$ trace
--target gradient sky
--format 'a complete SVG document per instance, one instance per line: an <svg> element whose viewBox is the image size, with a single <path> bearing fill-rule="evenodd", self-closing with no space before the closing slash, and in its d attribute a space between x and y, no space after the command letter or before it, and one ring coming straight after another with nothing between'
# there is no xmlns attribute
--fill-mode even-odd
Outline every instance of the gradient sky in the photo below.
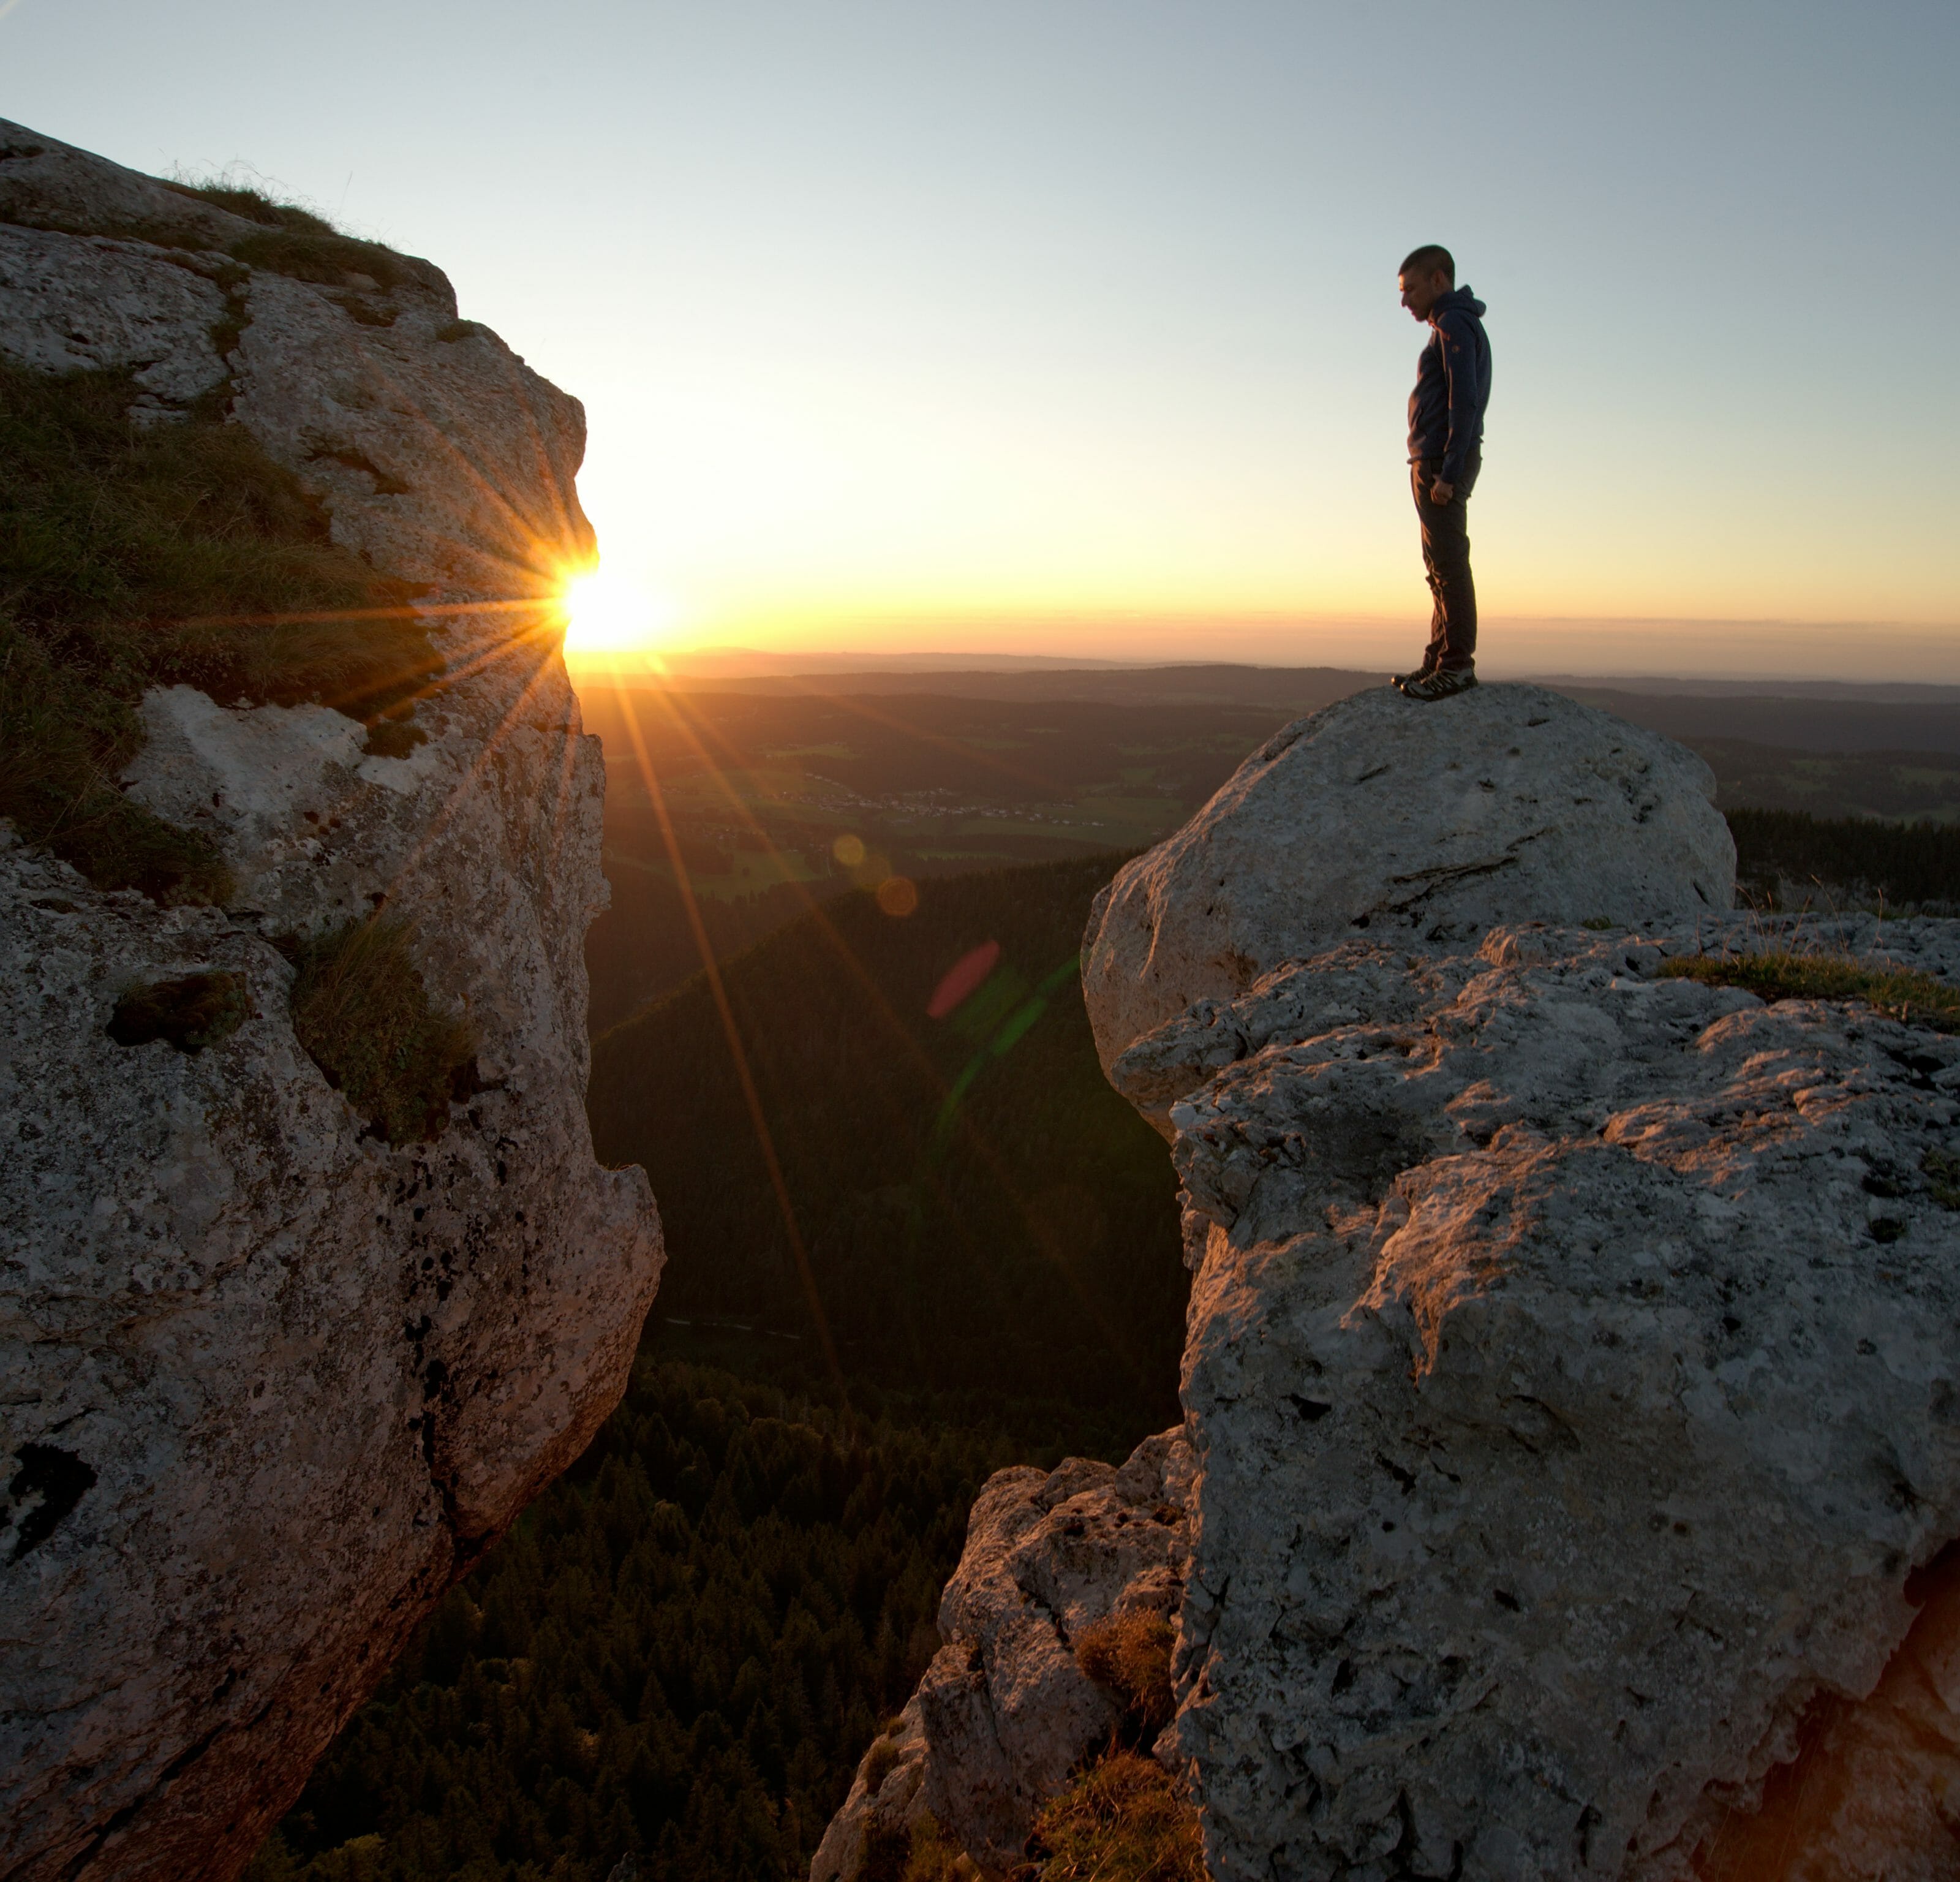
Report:
<svg viewBox="0 0 1960 1882"><path fill-rule="evenodd" d="M0 0L0 113L142 169L204 175L240 162L350 226L438 261L463 305L587 404L592 441L583 488L612 572L655 597L675 643L1026 648L1110 656L1341 658L1368 637L1413 654L1425 607L1403 463L1403 407L1422 334L1395 304L1395 263L1418 240L1444 240L1489 308L1496 384L1472 526L1486 619L1536 616L1486 649L1565 670L1776 670L1960 680L1960 351L1952 180L1960 171L1960 8L1947 0L1400 5L1312 0L727 0L294 5L256 0ZM1596 616L1671 618L1689 626L1607 627ZM1799 634L1720 623L1808 623Z"/></svg>

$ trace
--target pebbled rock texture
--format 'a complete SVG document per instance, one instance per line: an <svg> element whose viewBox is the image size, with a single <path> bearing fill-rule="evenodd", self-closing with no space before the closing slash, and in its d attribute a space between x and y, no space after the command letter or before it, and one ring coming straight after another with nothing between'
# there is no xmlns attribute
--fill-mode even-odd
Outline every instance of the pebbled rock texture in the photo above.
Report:
<svg viewBox="0 0 1960 1882"><path fill-rule="evenodd" d="M326 504L336 534L393 575L422 584L446 674L415 717L428 738L404 759L368 756L360 724L322 706L223 709L187 687L152 693L128 788L164 815L212 833L239 882L231 909L161 909L135 893L99 893L72 871L0 835L0 1637L8 1643L0 1715L0 1875L27 1880L234 1877L427 1608L584 1444L619 1397L663 1257L644 1174L597 1167L586 1124L584 928L605 896L598 865L603 772L550 637L528 610L546 574L590 547L571 483L584 444L581 409L479 328L460 332L441 275L414 263L385 295L371 279L322 285L243 267L221 253L253 225L18 126L0 125L0 351L39 367L140 366L138 416L216 396ZM294 1040L287 1005L292 971L270 937L328 927L385 903L415 923L422 973L439 1005L466 1014L478 1040L475 1078L436 1142L394 1148L373 1136ZM110 1037L118 998L132 988L200 976L228 976L237 1029L195 1049Z"/></svg>
<svg viewBox="0 0 1960 1882"><path fill-rule="evenodd" d="M1018 1863L1040 1803L1060 1790L1077 1763L1109 1742L1122 1708L1077 1665L1075 1648L1093 1623L1142 1610L1176 1618L1185 1580L1192 1454L1180 1428L1147 1438L1122 1466L1073 1458L1049 1473L1026 1468L1000 1471L987 1482L972 1510L966 1549L939 1610L942 1647L896 1723L870 1747L812 1864L811 1882L854 1882L881 1842L901 1842L930 1813L949 1842L990 1876L1002 1875Z"/></svg>
<svg viewBox="0 0 1960 1882"><path fill-rule="evenodd" d="M1736 1810L1748 1815L1819 1698L1869 1694L1914 1619L1911 1577L1960 1533L1959 1218L1943 1161L1960 1138L1960 1042L1844 1004L1760 999L1658 974L1693 934L1497 929L1476 954L1418 955L1360 941L1274 973L1233 1003L1195 1009L1118 1060L1118 1082L1140 1062L1159 1093L1188 1052L1186 1092L1169 1105L1196 1275L1182 1386L1200 1470L1192 1578L1183 1611L1181 1736L1202 1798L1214 1876L1681 1877ZM1935 922L1885 931L1895 952L1943 975L1960 967L1960 931ZM1763 931L1730 919L1698 938L1748 947Z"/></svg>
<svg viewBox="0 0 1960 1882"><path fill-rule="evenodd" d="M1642 922L1726 912L1733 899L1734 852L1706 764L1683 747L1542 687L1503 683L1429 706L1385 686L1353 696L1276 734L1180 832L1125 866L1093 907L1085 939L1083 983L1092 1025L1106 1070L1130 1044L1203 998L1232 998L1281 963L1313 956L1352 936L1418 947L1470 944L1494 924L1534 920Z"/></svg>

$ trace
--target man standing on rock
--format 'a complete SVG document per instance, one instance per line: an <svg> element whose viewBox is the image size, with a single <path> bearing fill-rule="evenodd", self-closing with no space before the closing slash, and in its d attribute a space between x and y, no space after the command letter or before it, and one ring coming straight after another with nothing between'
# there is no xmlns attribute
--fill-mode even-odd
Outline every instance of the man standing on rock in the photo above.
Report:
<svg viewBox="0 0 1960 1882"><path fill-rule="evenodd" d="M1409 460L1427 578L1433 597L1430 641L1421 667L1394 682L1409 698L1427 702L1444 699L1475 686L1476 606L1467 531L1467 505L1480 468L1483 419L1490 387L1491 355L1481 320L1486 306L1467 288L1456 288L1454 259L1445 247L1430 244L1415 249L1399 269L1402 305L1431 329L1409 403Z"/></svg>

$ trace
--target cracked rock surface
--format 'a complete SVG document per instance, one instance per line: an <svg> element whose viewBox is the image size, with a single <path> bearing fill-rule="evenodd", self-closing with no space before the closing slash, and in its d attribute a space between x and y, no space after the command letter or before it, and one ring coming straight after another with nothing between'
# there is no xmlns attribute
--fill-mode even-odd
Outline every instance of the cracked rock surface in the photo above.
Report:
<svg viewBox="0 0 1960 1882"><path fill-rule="evenodd" d="M391 295L240 269L221 252L252 225L21 127L0 124L0 351L40 368L138 367L137 416L156 419L218 386L272 454L301 472L343 540L390 575L425 584L444 677L415 716L428 740L401 759L368 755L359 724L321 705L223 708L186 686L151 693L128 789L163 815L212 835L239 884L231 909L160 908L134 892L106 893L0 830L0 1874L93 1881L234 1876L428 1607L587 1441L621 1392L663 1258L643 1173L598 1169L586 1125L584 929L606 893L598 864L603 772L552 642L514 631L511 600L590 542L571 482L584 446L582 412L480 329L461 331L438 271L414 263ZM419 969L438 1006L466 1014L477 1041L475 1078L435 1141L393 1148L375 1138L294 1039L288 1005L292 970L271 937L331 927L385 902L415 925ZM124 993L173 982L218 990L229 1028L202 1042L111 1032Z"/></svg>
<svg viewBox="0 0 1960 1882"><path fill-rule="evenodd" d="M1277 733L1182 830L1122 869L1093 909L1085 941L1083 982L1090 1021L1106 1070L1128 1046L1202 998L1231 998L1283 962L1306 958L1352 936L1418 947L1475 944L1490 926L1521 921L1637 922L1726 912L1733 900L1734 851L1704 761L1674 742L1540 686L1493 683L1431 707L1385 686L1355 695Z"/></svg>

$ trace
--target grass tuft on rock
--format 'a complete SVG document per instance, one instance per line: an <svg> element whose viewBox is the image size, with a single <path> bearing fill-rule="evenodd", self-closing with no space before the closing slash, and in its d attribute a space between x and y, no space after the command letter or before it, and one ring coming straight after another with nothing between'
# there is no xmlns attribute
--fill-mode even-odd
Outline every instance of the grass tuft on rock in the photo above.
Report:
<svg viewBox="0 0 1960 1882"><path fill-rule="evenodd" d="M295 1035L333 1087L342 1092L376 1135L392 1145L434 1141L447 1126L451 1100L467 1095L473 1084L475 1040L466 1020L441 1013L434 1005L413 958L413 934L406 921L378 915L292 942L290 950L295 968L291 1010Z"/></svg>
<svg viewBox="0 0 1960 1882"><path fill-rule="evenodd" d="M1859 1000L1893 1017L1945 1032L1960 1032L1960 989L1924 974L1870 966L1849 956L1781 950L1763 954L1678 957L1665 963L1659 971L1662 977L1691 979L1707 985L1740 987L1768 1002L1790 998Z"/></svg>
<svg viewBox="0 0 1960 1882"><path fill-rule="evenodd" d="M1074 1647L1077 1663L1086 1676L1119 1699L1126 1710L1125 1725L1131 1737L1151 1740L1168 1723L1176 1708L1169 1670L1177 1630L1166 1616L1153 1611L1140 1610L1107 1618L1083 1629Z"/></svg>
<svg viewBox="0 0 1960 1882"><path fill-rule="evenodd" d="M874 1741L864 1759L864 1772L867 1789L873 1796L880 1790L885 1779L901 1761L901 1754L890 1728Z"/></svg>
<svg viewBox="0 0 1960 1882"><path fill-rule="evenodd" d="M1199 1818L1183 1786L1156 1760L1134 1752L1119 1751L1087 1767L1064 1791L1042 1807L1029 1845L1034 1861L1017 1872L1017 1882L1206 1882Z"/></svg>
<svg viewBox="0 0 1960 1882"><path fill-rule="evenodd" d="M404 710L440 672L440 662L408 603L412 591L331 542L327 517L245 431L213 410L145 425L127 416L138 389L123 371L50 376L0 361L0 814L104 889L136 888L164 903L222 903L231 891L223 861L208 838L175 829L122 795L116 780L143 740L138 705L147 687L188 683L227 704L324 702L371 724Z"/></svg>
<svg viewBox="0 0 1960 1882"><path fill-rule="evenodd" d="M944 1835L935 1817L926 1811L909 1825L889 1821L874 1822L867 1830L863 1857L848 1882L982 1882L982 1872L973 1860Z"/></svg>
<svg viewBox="0 0 1960 1882"><path fill-rule="evenodd" d="M442 278L431 264L399 253L383 244L347 235L315 212L279 201L254 186L215 181L200 184L172 180L165 186L179 195L198 199L261 227L265 233L247 235L231 244L228 252L235 260L291 278L329 286L344 285L350 275L364 275L385 291L412 283L436 288Z"/></svg>
<svg viewBox="0 0 1960 1882"><path fill-rule="evenodd" d="M164 180L164 186L177 194L205 202L240 218L270 228L330 235L339 234L329 221L297 205L280 202L255 186L214 180L200 183L173 179Z"/></svg>

